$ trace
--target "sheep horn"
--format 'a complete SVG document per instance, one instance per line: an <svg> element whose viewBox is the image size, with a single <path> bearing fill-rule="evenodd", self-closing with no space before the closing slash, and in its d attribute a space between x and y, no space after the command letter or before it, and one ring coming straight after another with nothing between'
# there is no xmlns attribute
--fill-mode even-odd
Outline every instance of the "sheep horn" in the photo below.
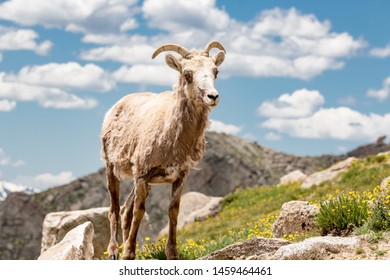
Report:
<svg viewBox="0 0 390 280"><path fill-rule="evenodd" d="M226 54L226 50L224 48L219 42L215 41L211 41L211 43L210 41L204 49L203 52L206 56L209 56L209 51L213 48L217 48L224 51Z"/></svg>
<svg viewBox="0 0 390 280"><path fill-rule="evenodd" d="M189 54L190 56L190 51L183 47L177 44L167 44L161 46L153 53L152 58L153 59L159 54L164 51L174 51L178 53L184 58L188 58Z"/></svg>

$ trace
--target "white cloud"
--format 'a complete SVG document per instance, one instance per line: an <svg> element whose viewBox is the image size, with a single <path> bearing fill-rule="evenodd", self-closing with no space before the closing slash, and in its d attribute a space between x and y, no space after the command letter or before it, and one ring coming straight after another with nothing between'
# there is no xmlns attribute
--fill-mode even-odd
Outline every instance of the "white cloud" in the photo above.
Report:
<svg viewBox="0 0 390 280"><path fill-rule="evenodd" d="M1 147L0 150L0 166L12 166L17 167L25 165L25 162L22 160L15 160L11 159L11 157L7 155L3 149Z"/></svg>
<svg viewBox="0 0 390 280"><path fill-rule="evenodd" d="M150 26L152 27L174 32L181 31L185 31L189 29L194 29L214 31L224 31L228 26L231 20L229 16L225 11L216 7L215 0L184 1L170 0L160 1L162 0L146 0L143 4L142 8L143 16L147 19Z"/></svg>
<svg viewBox="0 0 390 280"><path fill-rule="evenodd" d="M38 43L37 40L39 36L35 31L28 29L17 29L9 27L1 26L0 24L0 50L30 50L35 52L40 55L45 55L49 52L53 45L51 41L45 41L41 43Z"/></svg>
<svg viewBox="0 0 390 280"><path fill-rule="evenodd" d="M88 89L93 89L101 91L107 91L113 89L115 86L115 82L111 79L110 74L100 67L94 64L87 64L83 66L75 62L70 62L62 64L53 63L42 65L30 66L26 66L21 69L17 75L8 75L4 78L7 81L25 83L31 85L35 85L49 87L71 88Z"/></svg>
<svg viewBox="0 0 390 280"><path fill-rule="evenodd" d="M0 99L2 100L6 99L11 101L36 101L41 106L45 108L72 109L76 108L87 109L95 107L97 103L96 99L86 98L82 98L57 88L35 86L17 82L8 82L4 80L5 74L4 72L0 72Z"/></svg>
<svg viewBox="0 0 390 280"><path fill-rule="evenodd" d="M277 100L280 102L281 97L287 97L287 101L293 99L294 102L290 102L285 106L289 110L284 110L283 105L278 115L276 106L272 107L276 101L268 101L263 103L259 108L263 108L267 114L262 114L269 118L261 123L261 127L273 130L271 133L285 134L293 137L313 139L359 140L372 141L383 135L390 136L388 128L390 125L390 114L379 115L374 113L366 114L353 110L347 107L327 108L320 107L324 100L318 92L314 95L318 98L313 98L313 102L307 105L303 99L298 103L299 98L292 98L293 95L283 95ZM301 115L297 112L302 109ZM304 93L301 97L305 96L308 93ZM264 104L270 104L265 107Z"/></svg>
<svg viewBox="0 0 390 280"><path fill-rule="evenodd" d="M210 127L207 129L210 131L235 135L237 135L242 129L243 128L232 124L226 124L220 121L211 119L210 121L211 123Z"/></svg>
<svg viewBox="0 0 390 280"><path fill-rule="evenodd" d="M336 108L322 108L312 115L307 117L290 119L276 118L270 118L261 124L262 127L276 130L280 133L284 133L293 137L317 139L359 140L372 141L383 135L390 135L388 128L390 125L390 114L380 115L372 113L370 114L364 114L346 107L340 107Z"/></svg>
<svg viewBox="0 0 390 280"><path fill-rule="evenodd" d="M68 171L64 171L57 174L47 173L45 173L39 174L35 176L24 176L26 175L15 177L14 183L23 185L27 186L31 186L38 189L43 190L52 187L63 185L75 180L75 178L72 172Z"/></svg>
<svg viewBox="0 0 390 280"><path fill-rule="evenodd" d="M281 95L277 100L263 102L257 109L258 114L268 117L275 118L286 118L293 117L291 118L303 117L311 115L320 107L324 104L324 98L318 91L314 90L301 89L296 91L291 94L286 93Z"/></svg>
<svg viewBox="0 0 390 280"><path fill-rule="evenodd" d="M333 32L330 21L321 21L312 14L304 14L293 8L288 10L277 8L263 11L251 21L239 22L229 16L226 11L216 6L216 1L212 0L193 1L155 0L145 0L141 11L151 27L164 31L150 36L115 34L107 36L88 34L84 36L83 41L106 46L94 48L85 51L80 55L83 59L100 61L107 60L116 61L134 66L138 64L154 64L150 57L156 47L171 42L181 44L187 48L202 48L212 39L220 41L225 47L227 51L227 58L222 67L221 78L232 76L271 77L289 77L308 80L328 70L336 70L344 67L344 60L363 48L366 44L363 40L353 38L350 34Z"/></svg>
<svg viewBox="0 0 390 280"><path fill-rule="evenodd" d="M355 97L349 95L349 96L342 97L337 100L338 103L345 106L352 106L357 104L357 101Z"/></svg>
<svg viewBox="0 0 390 280"><path fill-rule="evenodd" d="M369 89L366 94L367 94L367 96L377 99L379 101L383 101L388 98L388 97L390 93L390 77L387 77L383 82L383 87L380 89Z"/></svg>
<svg viewBox="0 0 390 280"><path fill-rule="evenodd" d="M390 55L390 43L383 48L374 48L370 50L370 55L375 57L384 58L389 57Z"/></svg>
<svg viewBox="0 0 390 280"><path fill-rule="evenodd" d="M81 58L86 60L105 61L107 60L116 61L128 64L134 64L147 62L152 63L151 55L152 55L155 49L149 45L143 44L140 44L132 46L127 46L117 45L105 47L96 48L89 50L81 52ZM95 40L98 37L94 36Z"/></svg>
<svg viewBox="0 0 390 280"><path fill-rule="evenodd" d="M112 74L113 78L118 82L133 83L146 84L161 85L172 86L177 81L178 77L178 73L170 69L164 65L146 65L139 64L129 67L124 65Z"/></svg>
<svg viewBox="0 0 390 280"><path fill-rule="evenodd" d="M45 173L37 175L35 178L35 185L41 188L44 188L62 185L70 182L75 179L75 178L72 173L73 172L66 171L65 172L61 172L58 174Z"/></svg>
<svg viewBox="0 0 390 280"><path fill-rule="evenodd" d="M282 139L281 135L273 132L269 132L265 135L265 139L269 141L278 141Z"/></svg>
<svg viewBox="0 0 390 280"><path fill-rule="evenodd" d="M0 165L6 166L4 165L9 165L9 164L11 161L10 157L6 154L2 148L0 148Z"/></svg>
<svg viewBox="0 0 390 280"><path fill-rule="evenodd" d="M13 110L16 106L16 102L15 101L11 101L4 99L6 100L0 100L0 112L8 112Z"/></svg>
<svg viewBox="0 0 390 280"><path fill-rule="evenodd" d="M86 0L82 1L76 0L58 0L54 1L40 0L29 1L23 0L4 1L0 6L0 19L12 21L25 26L42 25L49 28L63 28L72 32L95 33L100 33L119 32L122 25L129 21L129 17L133 16L135 11L134 6L137 0Z"/></svg>

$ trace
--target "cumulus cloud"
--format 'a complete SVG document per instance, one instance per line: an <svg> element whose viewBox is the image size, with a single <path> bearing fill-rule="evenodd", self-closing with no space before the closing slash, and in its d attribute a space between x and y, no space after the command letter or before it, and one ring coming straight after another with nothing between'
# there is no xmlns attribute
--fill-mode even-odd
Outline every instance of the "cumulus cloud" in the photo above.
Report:
<svg viewBox="0 0 390 280"><path fill-rule="evenodd" d="M385 58L390 56L390 43L383 48L374 48L370 50L370 55L376 57L381 58Z"/></svg>
<svg viewBox="0 0 390 280"><path fill-rule="evenodd" d="M225 11L218 8L216 6L215 0L185 1L167 0L163 1L159 0L145 0L142 9L143 14L148 21L148 24L152 27L170 31L185 31L189 29L197 29L213 31L222 31L227 28L231 20L229 16Z"/></svg>
<svg viewBox="0 0 390 280"><path fill-rule="evenodd" d="M267 101L260 105L259 110L262 115L268 117L260 126L266 128L273 130L268 136L269 138L274 133L285 134L293 137L315 139L363 140L366 141L371 141L382 135L390 135L388 128L390 124L390 114L381 115L372 113L366 114L353 110L347 107L326 108L322 107L324 99L318 91L311 91L316 93L315 94L305 91L299 90L290 95L286 94L281 95L276 101ZM311 101L302 100L305 98L309 99L311 95ZM283 99L288 101L280 104ZM301 95L296 95L298 91ZM301 114L298 110L302 110Z"/></svg>
<svg viewBox="0 0 390 280"><path fill-rule="evenodd" d="M273 132L268 132L265 136L264 138L269 141L278 141L282 139L281 135Z"/></svg>
<svg viewBox="0 0 390 280"><path fill-rule="evenodd" d="M111 60L132 65L137 64L152 64L150 57L155 47L168 42L175 42L190 48L203 48L209 40L216 39L223 43L227 50L229 59L222 65L221 78L232 76L273 77L291 77L301 79L310 79L328 70L335 70L343 67L345 59L353 55L367 44L363 40L354 38L346 32L341 33L333 32L330 21L321 21L311 14L304 14L293 8L288 10L277 8L263 11L251 21L239 22L229 16L226 11L216 6L216 0L204 0L195 2L166 0L168 1L145 0L142 7L142 13L151 27L165 31L156 35L147 36L133 35L126 36L122 35L105 36L85 35L84 41L107 45L84 51L81 57L88 60Z"/></svg>
<svg viewBox="0 0 390 280"><path fill-rule="evenodd" d="M87 64L83 66L75 62L71 62L62 64L55 63L51 63L43 65L30 66L26 66L21 69L17 75L7 75L4 79L8 81L25 83L31 85L35 85L49 87L72 88L85 89L93 89L101 91L108 91L115 87L115 82L111 79L110 74L100 67L94 64Z"/></svg>
<svg viewBox="0 0 390 280"><path fill-rule="evenodd" d="M174 71L169 69L165 66L161 65L148 65L139 64L129 67L124 65L112 74L113 78L118 82L134 83L145 84L162 85L171 86L177 81L178 73Z"/></svg>
<svg viewBox="0 0 390 280"><path fill-rule="evenodd" d="M243 128L232 124L226 124L220 121L211 119L210 121L211 123L210 127L207 129L210 131L235 135L237 135L242 129Z"/></svg>
<svg viewBox="0 0 390 280"><path fill-rule="evenodd" d="M84 51L81 53L80 57L85 60L104 61L110 60L128 64L134 64L147 62L152 63L151 55L155 50L150 45L142 44L137 44L139 45L129 46L115 45L111 46L95 48L90 50Z"/></svg>
<svg viewBox="0 0 390 280"><path fill-rule="evenodd" d="M336 108L322 108L311 116L293 119L271 118L262 123L262 127L276 130L280 133L285 133L293 137L316 139L329 139L352 140L359 140L372 141L385 134L390 135L388 128L390 125L390 114L381 115L372 113L370 114L364 114L346 107L340 107Z"/></svg>
<svg viewBox="0 0 390 280"><path fill-rule="evenodd" d="M25 165L25 163L24 161L19 159L20 160L13 160L10 156L9 157L1 147L0 150L0 166L12 166L17 167Z"/></svg>
<svg viewBox="0 0 390 280"><path fill-rule="evenodd" d="M19 50L28 50L33 51L40 55L45 55L49 52L53 45L51 41L45 41L41 43L38 43L37 40L39 36L35 31L28 29L16 29L16 28L1 26L0 24L0 50L12 51Z"/></svg>
<svg viewBox="0 0 390 280"><path fill-rule="evenodd" d="M328 70L336 70L343 67L346 59L367 45L363 40L354 38L346 32L333 32L330 20L321 21L315 15L303 13L294 8L288 10L277 8L262 11L253 19L245 22L239 21L233 18L213 0L190 1L158 0L146 0L137 5L135 0L122 1L116 0L78 1L59 0L55 1L37 0L33 1L15 0L0 4L0 17L24 25L42 25L46 27L55 27L84 34L83 42L98 44L99 46L82 51L80 55L82 59L93 61L115 61L135 67L144 67L148 64L162 64L161 57L152 62L150 57L156 47L169 42L179 43L189 48L202 48L212 39L219 40L227 50L229 59L222 65L221 78L234 76L269 77L289 77L308 80ZM135 13L140 13L151 28L162 31L144 35L127 31L139 28ZM158 84L160 79L156 75L150 79L152 84Z"/></svg>
<svg viewBox="0 0 390 280"><path fill-rule="evenodd" d="M383 81L382 88L380 89L369 89L366 94L367 94L367 96L377 99L379 101L383 101L388 98L388 97L390 93L390 77L388 77Z"/></svg>
<svg viewBox="0 0 390 280"><path fill-rule="evenodd" d="M258 114L264 116L274 118L295 118L308 116L313 114L317 109L323 105L325 101L323 97L318 91L314 90L301 89L296 91L291 94L286 93L281 95L278 99L264 102L259 106L257 110Z"/></svg>
<svg viewBox="0 0 390 280"><path fill-rule="evenodd" d="M35 176L18 176L14 181L14 183L28 186L32 186L38 189L43 190L44 190L48 188L66 184L74 180L75 180L75 178L72 172L68 171L64 171L59 173L58 174L46 173L39 174Z"/></svg>
<svg viewBox="0 0 390 280"><path fill-rule="evenodd" d="M42 107L47 108L70 109L80 108L81 109L87 109L95 107L97 103L96 99L86 98L82 98L57 88L36 86L20 82L13 82L5 81L4 78L6 74L4 72L0 72L0 100L8 100L8 102L29 101L36 101Z"/></svg>
<svg viewBox="0 0 390 280"><path fill-rule="evenodd" d="M0 112L7 112L11 111L16 107L16 103L15 101L11 101L6 99L2 100L0 100Z"/></svg>
<svg viewBox="0 0 390 280"><path fill-rule="evenodd" d="M134 6L138 0L92 0L88 1L68 0L58 0L54 1L40 0L14 0L12 1L6 1L0 4L0 19L12 21L18 24L27 26L42 25L48 28L63 28L72 32L95 33L102 33L117 32L121 29L128 30L131 25L128 18L134 15ZM133 27L136 24L132 23Z"/></svg>

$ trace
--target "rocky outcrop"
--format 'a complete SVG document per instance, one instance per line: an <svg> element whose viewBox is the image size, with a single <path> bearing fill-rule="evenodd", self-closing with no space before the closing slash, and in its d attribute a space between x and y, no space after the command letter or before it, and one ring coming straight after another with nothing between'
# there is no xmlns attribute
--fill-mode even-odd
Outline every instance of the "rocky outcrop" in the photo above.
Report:
<svg viewBox="0 0 390 280"><path fill-rule="evenodd" d="M390 188L390 176L387 177L381 181L380 187L383 188Z"/></svg>
<svg viewBox="0 0 390 280"><path fill-rule="evenodd" d="M305 260L324 259L326 255L331 254L337 254L343 251L348 250L352 250L358 246L360 242L359 237L341 237L328 236L324 237L315 237L309 238L301 242L292 244L285 246L279 248L274 255L272 259L283 260Z"/></svg>
<svg viewBox="0 0 390 280"><path fill-rule="evenodd" d="M41 254L37 260L91 260L94 255L94 249L92 240L94 236L94 225L90 222L86 222L78 226L68 232L61 241Z"/></svg>
<svg viewBox="0 0 390 280"><path fill-rule="evenodd" d="M291 242L283 239L273 238L269 239L260 237L259 238L255 238L234 244L226 247L220 250L214 252L200 259L203 260L227 260L260 259L268 259L273 256L276 251L281 247L286 245L291 244Z"/></svg>
<svg viewBox="0 0 390 280"><path fill-rule="evenodd" d="M302 183L306 178L307 180L308 175L304 174L301 170L295 170L291 172L280 178L280 180L279 184L284 184L297 182Z"/></svg>
<svg viewBox="0 0 390 280"><path fill-rule="evenodd" d="M318 208L314 205L309 204L309 202L303 201L290 201L282 205L282 209L280 214L275 222L274 221L272 232L274 237L282 238L286 235L300 233L320 233L320 229L314 222L314 218L319 212Z"/></svg>
<svg viewBox="0 0 390 280"><path fill-rule="evenodd" d="M355 160L356 162L356 158L352 157L350 157L342 161L338 162L330 167L322 171L318 172L312 174L306 178L302 184L303 189L304 188L309 188L315 185L318 185L324 182L332 179L342 172L346 171L352 165Z"/></svg>
<svg viewBox="0 0 390 280"><path fill-rule="evenodd" d="M96 208L77 211L66 211L49 213L45 218L43 224L42 237L41 254L59 242L73 228L86 222L90 222L94 225L95 231L93 238L93 244L95 253L94 257L101 259L108 245L110 236L110 230L108 218L108 207L102 207L100 208ZM137 237L137 241L141 247L144 242L145 237L150 236L150 233L154 231L149 223L149 218L146 212L140 226ZM123 243L122 242L121 234L119 234L119 244Z"/></svg>
<svg viewBox="0 0 390 280"><path fill-rule="evenodd" d="M186 226L196 221L200 221L206 219L207 217L216 215L219 211L219 204L223 197L210 197L200 193L196 192L188 192L182 196L180 203L180 208L179 212L178 219L177 229L181 229ZM167 235L169 227L167 225L160 231L159 236Z"/></svg>

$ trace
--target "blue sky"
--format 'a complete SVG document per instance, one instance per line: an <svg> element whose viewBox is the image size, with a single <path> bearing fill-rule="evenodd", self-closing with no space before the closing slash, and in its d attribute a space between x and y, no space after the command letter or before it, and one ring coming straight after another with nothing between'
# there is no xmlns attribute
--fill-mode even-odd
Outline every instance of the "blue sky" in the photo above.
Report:
<svg viewBox="0 0 390 280"><path fill-rule="evenodd" d="M161 43L178 43L188 48L203 48L209 40L219 40L227 50L226 60L221 67L217 87L221 96L221 103L211 114L211 130L233 134L283 152L304 155L339 154L374 140L382 135L390 136L390 116L389 111L390 75L390 23L388 16L390 1L276 1L242 1L114 0L13 0L0 2L0 181L31 185L40 188L61 184L95 171L101 167L99 133L104 114L118 99L129 93L143 91L158 92L169 89L175 83L177 74L164 64L163 56L151 60L150 55Z"/></svg>

